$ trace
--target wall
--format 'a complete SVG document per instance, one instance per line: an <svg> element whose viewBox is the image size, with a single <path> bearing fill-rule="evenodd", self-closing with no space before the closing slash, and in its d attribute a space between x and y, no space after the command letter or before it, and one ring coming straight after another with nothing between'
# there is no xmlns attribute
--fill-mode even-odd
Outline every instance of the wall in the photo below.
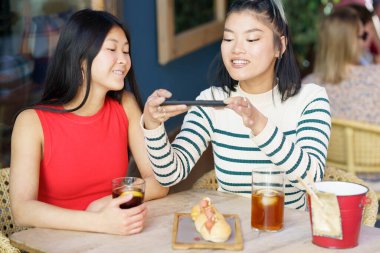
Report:
<svg viewBox="0 0 380 253"><path fill-rule="evenodd" d="M179 100L183 99L190 100L195 99L199 92L209 87L207 80L207 74L208 68L212 60L219 51L219 43L212 44L190 54L177 59L163 66L158 63L157 40L156 17L156 0L151 0L135 1L125 0L123 3L122 19L126 24L131 34L132 51L131 49L133 63L136 74L137 80L141 88L141 92L144 103L147 97L156 89L161 88L165 88L169 90L173 93L173 98ZM183 115L170 119L166 124L167 129L172 129L182 123Z"/></svg>
<svg viewBox="0 0 380 253"><path fill-rule="evenodd" d="M198 94L203 90L209 87L207 80L207 71L212 60L219 51L219 43L212 44L190 54L177 59L164 66L158 65L157 38L155 0L149 0L137 1L125 0L121 17L125 22L131 34L132 46L132 59L138 82L141 88L141 92L144 102L155 89L161 88L165 88L169 90L173 93L173 97L178 100L183 99L190 100L195 99ZM170 188L170 192L177 192L191 188L194 182L202 175L213 168L212 152L208 149L193 169L188 178L175 186ZM183 119L183 115L169 119L165 124L171 138L173 140L177 127L181 125ZM128 172L128 176L139 176L139 173L134 162L131 162Z"/></svg>

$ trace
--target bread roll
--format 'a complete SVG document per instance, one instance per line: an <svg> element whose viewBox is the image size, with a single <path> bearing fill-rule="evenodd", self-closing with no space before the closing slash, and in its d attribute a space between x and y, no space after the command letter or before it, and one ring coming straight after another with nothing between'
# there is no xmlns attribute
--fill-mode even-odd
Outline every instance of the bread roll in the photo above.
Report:
<svg viewBox="0 0 380 253"><path fill-rule="evenodd" d="M191 211L191 216L194 222L196 229L201 235L203 239L214 242L222 242L227 241L231 234L231 228L224 218L224 216L211 204L211 200L208 198L204 198L201 202L193 207Z"/></svg>
<svg viewBox="0 0 380 253"><path fill-rule="evenodd" d="M211 201L208 197L204 197L199 203L194 206L193 207L191 210L191 216L194 222L196 220L199 215L200 215L202 211L202 207L206 207L210 205L211 205Z"/></svg>

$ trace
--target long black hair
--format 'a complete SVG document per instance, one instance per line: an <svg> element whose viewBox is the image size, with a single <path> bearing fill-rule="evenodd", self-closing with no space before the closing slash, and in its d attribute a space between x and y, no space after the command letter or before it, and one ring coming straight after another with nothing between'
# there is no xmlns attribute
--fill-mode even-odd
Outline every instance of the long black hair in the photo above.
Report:
<svg viewBox="0 0 380 253"><path fill-rule="evenodd" d="M301 87L301 81L299 69L294 56L290 34L287 22L282 5L278 0L235 0L231 5L226 17L233 13L247 11L251 11L264 17L265 22L272 24L274 31L274 42L277 47L281 49L281 42L280 37L284 36L286 40L286 49L282 56L277 59L275 65L275 79L273 82L273 87L277 84L279 91L281 95L282 101L297 94ZM209 74L211 78L212 85L222 87L224 91L230 94L231 91L236 91L238 81L231 78L223 62L221 53L217 54L210 67Z"/></svg>
<svg viewBox="0 0 380 253"><path fill-rule="evenodd" d="M63 29L60 35L55 52L48 66L44 90L40 101L35 104L34 108L63 112L71 112L79 109L84 105L88 97L90 91L91 71L92 62L100 50L103 43L107 35L112 28L116 26L121 28L124 32L129 44L131 54L131 41L129 33L125 26L114 16L107 12L88 9L84 9L77 12L72 15ZM132 65L126 77L123 89L118 91L108 91L107 96L115 99L121 102L122 95L128 84L130 91L135 95L141 109L142 106L141 99L135 78L133 67ZM53 109L48 106L61 106L70 101L76 96L81 85L86 85L86 90L84 99L77 107L67 110L61 110ZM86 76L86 84L83 83L83 72ZM86 68L82 70L82 65Z"/></svg>

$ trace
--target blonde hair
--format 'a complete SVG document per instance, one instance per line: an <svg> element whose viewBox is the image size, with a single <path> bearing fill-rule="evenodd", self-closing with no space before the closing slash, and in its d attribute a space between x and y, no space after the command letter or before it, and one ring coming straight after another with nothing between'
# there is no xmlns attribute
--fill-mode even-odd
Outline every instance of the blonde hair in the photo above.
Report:
<svg viewBox="0 0 380 253"><path fill-rule="evenodd" d="M359 34L360 30L360 19L357 14L352 8L344 7L334 11L333 13L323 19L320 25L317 48L316 58L314 72L320 77L322 82L338 84L345 79L348 65L358 63L360 55Z"/></svg>

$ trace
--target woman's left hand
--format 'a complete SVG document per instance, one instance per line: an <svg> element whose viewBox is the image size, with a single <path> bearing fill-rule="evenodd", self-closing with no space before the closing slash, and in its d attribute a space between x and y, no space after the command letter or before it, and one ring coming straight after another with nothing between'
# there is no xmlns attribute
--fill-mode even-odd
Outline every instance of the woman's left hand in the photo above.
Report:
<svg viewBox="0 0 380 253"><path fill-rule="evenodd" d="M258 135L265 127L267 122L267 117L266 117L255 107L251 104L247 98L243 97L230 97L224 101L227 105L226 107L233 110L242 117L244 125L252 130L252 131L254 135Z"/></svg>

